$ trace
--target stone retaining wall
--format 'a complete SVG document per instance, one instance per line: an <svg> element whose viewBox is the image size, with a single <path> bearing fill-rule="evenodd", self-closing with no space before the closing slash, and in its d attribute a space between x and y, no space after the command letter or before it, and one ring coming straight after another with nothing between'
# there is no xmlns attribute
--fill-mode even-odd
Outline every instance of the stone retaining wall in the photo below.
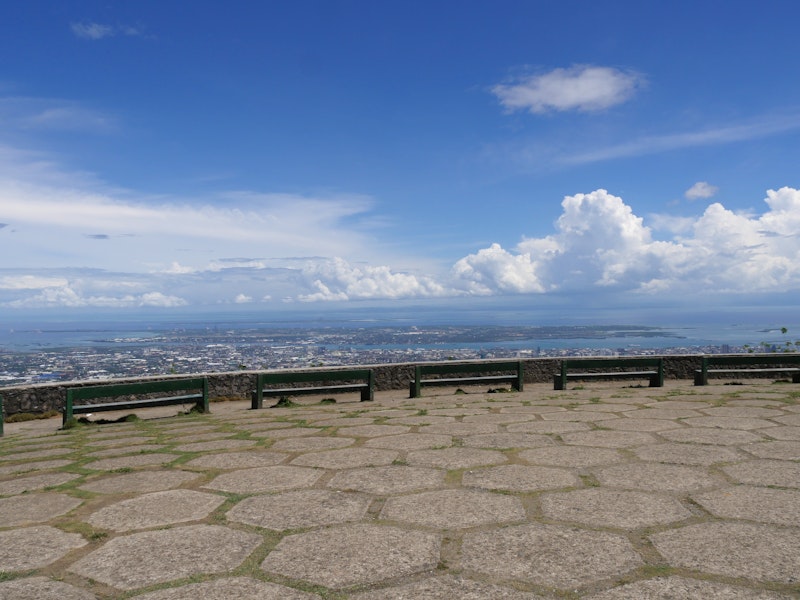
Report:
<svg viewBox="0 0 800 600"><path fill-rule="evenodd" d="M66 388L99 384L99 380L52 384L0 387L0 394L3 398L3 409L6 416L18 413L39 413L63 409ZM241 398L249 398L251 390L255 387L256 371L236 371L234 372L208 373L210 397ZM416 363L399 363L395 364L366 365L374 370L376 390L408 389ZM524 381L532 383L551 382L553 376L560 368L560 359L553 358L524 359ZM665 357L665 379L692 379L694 370L700 367L701 355L673 355ZM186 377L187 375L157 377L114 379L116 383ZM489 361L468 361L472 362L491 362ZM344 369L353 367L340 367Z"/></svg>

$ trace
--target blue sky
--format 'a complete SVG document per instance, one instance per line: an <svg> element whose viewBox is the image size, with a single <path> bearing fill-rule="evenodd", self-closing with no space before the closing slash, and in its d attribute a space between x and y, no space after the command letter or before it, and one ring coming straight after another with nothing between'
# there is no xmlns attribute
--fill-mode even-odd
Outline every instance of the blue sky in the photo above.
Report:
<svg viewBox="0 0 800 600"><path fill-rule="evenodd" d="M800 287L800 48L795 40L800 5L792 1L597 2L571 1L298 1L289 3L196 1L78 2L36 1L6 3L0 11L0 302L3 311L160 307L280 307L365 302L525 297L534 305L601 306L707 304L786 304Z"/></svg>

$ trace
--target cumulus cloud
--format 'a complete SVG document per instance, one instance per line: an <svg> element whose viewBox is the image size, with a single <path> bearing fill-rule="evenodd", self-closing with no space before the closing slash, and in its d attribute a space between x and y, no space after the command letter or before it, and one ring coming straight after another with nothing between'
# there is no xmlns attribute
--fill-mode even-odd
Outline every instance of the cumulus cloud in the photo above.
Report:
<svg viewBox="0 0 800 600"><path fill-rule="evenodd" d="M299 295L298 299L305 302L325 300L388 299L431 297L447 295L448 291L440 284L429 277L420 277L412 274L396 272L385 266L354 266L340 258L309 262L302 270L302 278L311 291Z"/></svg>
<svg viewBox="0 0 800 600"><path fill-rule="evenodd" d="M658 215L644 219L625 200L602 189L564 197L552 233L538 237L524 237L515 247L505 248L495 242L456 261L448 273L429 273L393 268L390 263L374 264L342 258L294 255L275 258L256 258L257 254L244 252L190 266L177 259L165 262L166 267L142 272L55 268L0 268L0 306L7 308L102 307L176 307L194 304L357 301L553 293L579 296L603 293L617 294L629 298L637 294L679 299L709 292L734 294L781 293L800 288L800 190L787 187L767 191L762 213L738 213L715 201L695 216ZM139 240L109 234L104 246L123 240Z"/></svg>
<svg viewBox="0 0 800 600"><path fill-rule="evenodd" d="M608 67L585 65L576 65L569 68L558 68L546 73L528 76L506 84L499 84L493 87L492 91L507 110L527 110L533 113L576 110L585 112L602 110L627 101L644 82L641 76L633 72Z"/></svg>
<svg viewBox="0 0 800 600"><path fill-rule="evenodd" d="M623 292L671 294L678 295L708 292L744 293L761 292L783 292L800 286L800 190L786 187L766 192L768 210L759 216L736 213L715 202L690 223L681 219L681 233L668 242L653 239L651 228L620 198L602 190L565 197L562 203L563 212L552 235L541 238L524 239L512 253L495 244L457 262L453 269L453 278L472 293L489 294L559 291L578 292L607 289Z"/></svg>
<svg viewBox="0 0 800 600"><path fill-rule="evenodd" d="M687 190L684 195L687 199L691 200L711 198L717 193L719 188L704 181L701 181L696 183Z"/></svg>
<svg viewBox="0 0 800 600"><path fill-rule="evenodd" d="M44 287L39 293L23 298L2 303L2 305L11 308L128 308L157 307L161 308L186 306L188 302L182 298L157 292L149 292L141 294L128 294L111 296L99 295L84 295L69 285L58 285L60 286Z"/></svg>

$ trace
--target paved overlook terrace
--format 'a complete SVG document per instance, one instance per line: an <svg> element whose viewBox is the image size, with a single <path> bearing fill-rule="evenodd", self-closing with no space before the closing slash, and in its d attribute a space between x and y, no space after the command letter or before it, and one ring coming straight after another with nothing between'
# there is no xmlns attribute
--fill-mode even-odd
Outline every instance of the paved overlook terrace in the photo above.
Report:
<svg viewBox="0 0 800 600"><path fill-rule="evenodd" d="M193 600L198 597L278 600L479 599L494 600L575 599L787 599L800 597L800 394L797 386L762 379L694 386L689 378L670 378L662 389L616 381L594 382L554 392L551 381L527 383L523 392L488 393L485 387L425 389L422 398L408 399L408 389L383 385L372 402L359 402L357 393L325 405L313 396L297 397L296 406L253 410L245 399L212 402L210 414L175 414L177 406L142 410L138 420L60 429L61 418L7 424L0 451L0 598L51 600Z"/></svg>

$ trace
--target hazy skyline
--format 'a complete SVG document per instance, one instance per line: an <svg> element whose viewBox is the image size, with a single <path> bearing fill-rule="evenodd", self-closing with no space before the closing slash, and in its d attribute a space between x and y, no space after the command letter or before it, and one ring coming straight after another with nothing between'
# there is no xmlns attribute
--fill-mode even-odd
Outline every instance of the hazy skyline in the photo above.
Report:
<svg viewBox="0 0 800 600"><path fill-rule="evenodd" d="M370 301L525 296L537 304L591 305L786 303L800 286L800 116L797 28L800 6L793 2L436 2L207 2L66 3L44 0L0 8L0 177L0 309L7 313L27 309L262 306L271 309L306 303Z"/></svg>

